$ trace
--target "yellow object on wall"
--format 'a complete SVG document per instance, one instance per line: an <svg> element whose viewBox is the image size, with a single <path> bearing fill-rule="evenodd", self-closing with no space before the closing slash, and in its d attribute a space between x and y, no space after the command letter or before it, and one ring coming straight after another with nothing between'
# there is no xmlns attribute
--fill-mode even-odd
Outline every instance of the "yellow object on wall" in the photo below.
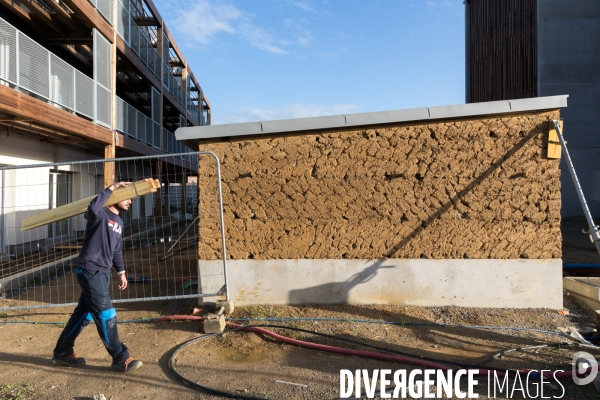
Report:
<svg viewBox="0 0 600 400"><path fill-rule="evenodd" d="M549 125L548 146L547 157L551 159L561 159L561 146L557 132L554 123L550 120ZM559 122L561 133L563 130L563 123L562 118Z"/></svg>

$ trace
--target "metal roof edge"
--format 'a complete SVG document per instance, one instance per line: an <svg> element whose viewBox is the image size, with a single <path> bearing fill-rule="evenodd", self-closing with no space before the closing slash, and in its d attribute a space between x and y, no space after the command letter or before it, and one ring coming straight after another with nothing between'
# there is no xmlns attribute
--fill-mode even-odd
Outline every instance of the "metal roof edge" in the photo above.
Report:
<svg viewBox="0 0 600 400"><path fill-rule="evenodd" d="M200 139L206 139L292 132L297 132L360 126L413 122L432 120L459 118L484 115L497 115L521 112L556 109L567 107L568 94L544 97L463 104L456 105L397 110L315 117L229 124L187 127L176 129L175 133L176 139L188 145L196 145Z"/></svg>

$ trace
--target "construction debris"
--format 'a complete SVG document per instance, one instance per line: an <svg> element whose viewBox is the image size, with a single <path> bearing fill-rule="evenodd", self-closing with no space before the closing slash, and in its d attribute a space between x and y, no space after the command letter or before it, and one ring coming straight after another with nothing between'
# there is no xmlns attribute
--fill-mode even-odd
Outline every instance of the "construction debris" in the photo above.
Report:
<svg viewBox="0 0 600 400"><path fill-rule="evenodd" d="M21 230L23 231L35 228L81 214L86 212L89 204L96 196L92 196L65 205L41 212L32 216L23 219ZM160 187L160 181L148 178L134 183L127 187L118 187L110 196L105 205L107 207L128 199L132 199L141 196L157 191Z"/></svg>

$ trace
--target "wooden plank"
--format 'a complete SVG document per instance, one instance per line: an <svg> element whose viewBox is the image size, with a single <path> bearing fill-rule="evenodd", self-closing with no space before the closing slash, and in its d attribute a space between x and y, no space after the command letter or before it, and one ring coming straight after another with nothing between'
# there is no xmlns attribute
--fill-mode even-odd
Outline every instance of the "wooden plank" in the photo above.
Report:
<svg viewBox="0 0 600 400"><path fill-rule="evenodd" d="M115 183L115 162L104 162L104 187L107 187L114 183ZM115 150L116 146L114 145L105 145L105 159L111 159L115 158Z"/></svg>
<svg viewBox="0 0 600 400"><path fill-rule="evenodd" d="M53 209L47 210L26 218L22 222L22 231L31 229L84 213L87 211L89 204L96 196L91 196ZM107 207L128 199L139 197L157 191L156 187L161 185L159 182L154 182L152 179L148 178L134 183L128 187L122 187L115 189L103 207Z"/></svg>
<svg viewBox="0 0 600 400"><path fill-rule="evenodd" d="M0 85L0 111L6 113L25 119L60 132L81 136L107 144L111 143L112 134L111 130L65 111L39 100L3 85Z"/></svg>

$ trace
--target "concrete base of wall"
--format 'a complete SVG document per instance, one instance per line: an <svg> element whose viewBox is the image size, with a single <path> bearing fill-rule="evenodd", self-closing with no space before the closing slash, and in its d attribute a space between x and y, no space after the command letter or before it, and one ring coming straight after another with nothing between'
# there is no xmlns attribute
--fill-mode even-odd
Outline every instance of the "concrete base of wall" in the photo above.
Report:
<svg viewBox="0 0 600 400"><path fill-rule="evenodd" d="M229 295L236 305L273 304L380 304L427 306L447 306L509 308L544 308L559 309L563 307L562 277L562 259L539 260L517 259L504 260L494 259L440 260L405 259L354 260L227 260ZM200 286L203 293L215 293L223 284L222 261L199 261Z"/></svg>

